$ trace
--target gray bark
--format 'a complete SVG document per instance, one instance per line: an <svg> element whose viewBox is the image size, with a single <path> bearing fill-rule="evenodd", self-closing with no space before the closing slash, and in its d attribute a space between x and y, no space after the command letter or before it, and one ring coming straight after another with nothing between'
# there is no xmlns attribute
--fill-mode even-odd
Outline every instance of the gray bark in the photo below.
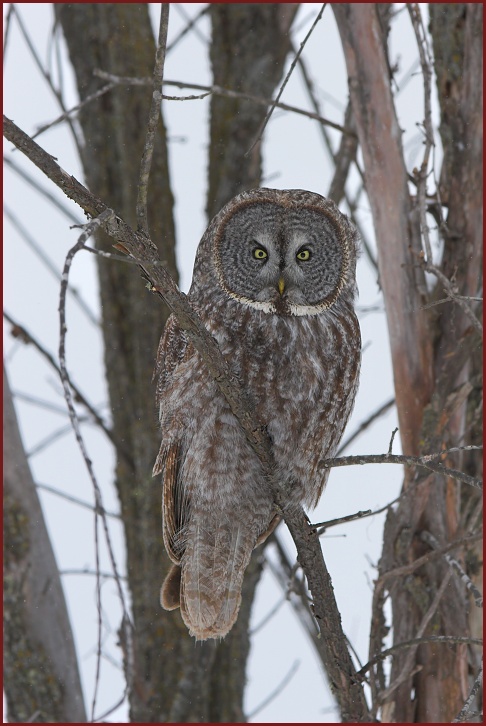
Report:
<svg viewBox="0 0 486 726"><path fill-rule="evenodd" d="M58 569L36 489L22 443L8 381L4 370L4 664L4 684L9 722L86 722L86 716L71 626Z"/></svg>

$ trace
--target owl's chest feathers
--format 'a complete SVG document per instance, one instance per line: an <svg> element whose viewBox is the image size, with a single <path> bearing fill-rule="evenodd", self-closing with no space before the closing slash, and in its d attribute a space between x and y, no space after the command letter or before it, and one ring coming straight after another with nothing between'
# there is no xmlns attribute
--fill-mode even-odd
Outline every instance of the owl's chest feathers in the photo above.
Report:
<svg viewBox="0 0 486 726"><path fill-rule="evenodd" d="M258 423L265 425L272 440L276 463L282 471L313 493L305 498L309 505L314 499L314 492L322 487L327 477L317 466L319 459L333 454L340 439L354 402L360 361L360 340L358 324L354 314L299 317L278 317L248 308L238 314L219 321L213 314L207 326L218 342L222 352L253 402ZM162 415L162 430L170 437L183 434L194 455L220 462L222 479L230 468L243 466L242 475L253 455L227 404L200 357L196 354L179 367L165 403L166 416Z"/></svg>
<svg viewBox="0 0 486 726"><path fill-rule="evenodd" d="M339 316L326 314L317 316L283 317L270 315L247 307L243 313L226 319L226 325L208 324L218 341L222 352L248 392L254 404L259 422L267 426L278 453L288 450L289 456L295 456L295 445L317 438L324 449L328 449L334 438L343 432L338 420L345 423L354 401L360 357L360 340L358 324L354 314Z"/></svg>

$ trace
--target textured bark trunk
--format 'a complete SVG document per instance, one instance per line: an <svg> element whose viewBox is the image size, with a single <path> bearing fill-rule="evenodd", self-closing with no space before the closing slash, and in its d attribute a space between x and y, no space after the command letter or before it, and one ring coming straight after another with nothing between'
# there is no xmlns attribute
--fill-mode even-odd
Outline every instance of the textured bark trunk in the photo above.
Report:
<svg viewBox="0 0 486 726"><path fill-rule="evenodd" d="M282 74L285 60L290 48L289 31L299 4L238 4L214 3L209 6L212 26L212 39L210 54L213 76L213 84L237 91L271 99ZM207 203L206 207L208 219L215 215L228 200L243 190L261 186L261 140L254 146L251 152L247 153L257 136L268 109L245 100L216 96L211 99L209 165Z"/></svg>
<svg viewBox="0 0 486 726"><path fill-rule="evenodd" d="M387 310L402 444L406 452L428 454L475 441L476 432L466 429L477 420L478 387L478 336L459 307L453 301L434 308L427 314L419 308L425 301L423 283L412 272L410 249L419 251L417 221L409 192L376 9L373 5L336 4L335 12L345 51L353 109L364 160L367 192L371 202L379 252L380 276ZM430 5L442 118L441 132L445 153L441 189L442 199L448 203L442 272L454 281L460 295L478 295L481 288L482 191L481 176L482 143L481 112L481 5ZM427 643L413 650L401 649L393 655L390 684L403 675L400 685L383 697L383 678L379 666L375 674L375 708L381 704L383 722L449 722L457 715L468 693L467 648L463 643L454 647ZM475 509L476 493L462 490L457 481L437 475L424 476L418 469L414 478L407 476L403 489L411 491L387 517L379 575L414 560L431 550L423 539L430 533L441 546L467 532L472 523L465 515ZM394 645L416 637L423 619L446 578L451 577L424 634L470 636L465 587L444 559L435 559L404 579L395 579L388 588L391 599ZM385 629L377 608L370 656L380 651ZM446 297L440 282L430 297L434 302ZM479 456L471 457L470 472L478 475ZM457 468L461 460L450 454L444 461ZM464 560L459 549L454 557Z"/></svg>
<svg viewBox="0 0 486 726"><path fill-rule="evenodd" d="M380 283L384 294L391 348L400 432L404 454L417 454L423 408L430 398L432 381L431 342L425 314L420 308L423 303L424 276L412 267L416 262L411 251L420 251L419 220L413 209L408 191L407 171L404 162L401 137L391 92L388 66L379 16L374 4L350 4L340 3L333 6L346 60L350 94L357 131L364 161L367 193L370 201L379 252Z"/></svg>
<svg viewBox="0 0 486 726"><path fill-rule="evenodd" d="M244 722L243 697L249 642L248 628L252 599L262 566L254 559L245 580L244 599L236 626L223 643L207 642L195 647L178 613L163 611L159 604L159 588L169 566L161 535L160 484L150 478L160 435L155 424L154 395L151 378L158 340L167 315L146 294L143 282L126 265L102 260L99 264L107 377L115 432L129 456L119 451L115 478L121 504L127 548L127 568L134 620L133 673L127 673L130 685L130 717L136 722ZM130 225L135 225L137 183L151 95L149 88L119 87L84 108L79 115L86 142L82 159L86 177L91 190L116 209ZM95 67L119 76L151 77L156 53L146 4L68 4L56 6L74 68L81 100L103 85L93 74ZM281 74L288 42L287 33L296 5L291 13L287 6L212 6L213 18L224 12L226 31L240 37L240 43L225 52L237 58L225 80L230 88L241 87L241 78L258 76L255 69L265 58L264 77L271 65L270 81L263 90L270 96ZM217 189L210 215L239 190L260 184L260 147L252 154L251 173L240 173L248 164L243 156L262 117L261 108L245 106L246 123L241 124L239 101L234 109L212 109L212 119L220 125L222 136L211 137L210 176ZM174 230L164 122L160 123L149 188L148 217L151 236L175 277ZM241 140L226 150L224 163L213 149L229 132ZM214 49L212 58L215 78L228 59ZM100 234L97 244L102 249L112 249L109 240ZM244 42L252 44L253 55L244 52ZM275 24L263 22L269 12Z"/></svg>
<svg viewBox="0 0 486 726"><path fill-rule="evenodd" d="M4 686L9 722L87 722L72 632L58 570L36 489L22 443L7 377L4 370L4 599Z"/></svg>

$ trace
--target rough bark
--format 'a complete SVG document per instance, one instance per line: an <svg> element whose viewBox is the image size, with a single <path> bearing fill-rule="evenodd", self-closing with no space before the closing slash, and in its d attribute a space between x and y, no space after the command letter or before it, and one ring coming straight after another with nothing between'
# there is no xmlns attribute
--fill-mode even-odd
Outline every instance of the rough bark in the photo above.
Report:
<svg viewBox="0 0 486 726"><path fill-rule="evenodd" d="M157 346L168 312L153 304L140 278L125 264L102 259L98 264L105 353L105 364L114 431L131 455L133 467L120 454L117 459L115 476L125 531L127 568L135 631L133 642L133 673L127 673L130 689L130 719L142 722L169 722L172 705L189 661L197 662L199 657L179 617L161 610L158 591L169 564L161 537L161 484L151 478L151 471L159 443L154 400L154 390L151 380ZM151 89L120 86L84 108L79 115L85 141L82 162L89 188L120 211L130 224L136 225L137 185L151 97ZM114 74L144 77L153 75L155 43L146 4L66 4L54 6L67 42L81 100L104 84L92 73L97 68ZM161 119L155 147L148 198L148 221L151 234L172 275L177 279L174 252L175 233L172 213L173 201L169 181L165 127ZM113 251L112 241L102 233L96 238L99 249ZM199 695L196 684L191 694L194 698L192 720L197 720Z"/></svg>
<svg viewBox="0 0 486 726"><path fill-rule="evenodd" d="M445 298L440 282L427 300L424 296L425 287L412 271L410 250L421 251L417 223L407 186L407 179L384 54L381 48L378 15L373 4L334 6L347 62L351 98L365 165L366 187L372 208L379 253L380 277L384 295L391 343L398 413L403 448L423 455L474 441L467 422L477 422L478 388L476 364L480 341L463 311L452 302L433 308L431 314L420 310L420 304ZM482 190L481 177L482 140L481 117L481 5L430 5L445 155L440 193L448 205L447 220L441 231L444 236L443 274L454 279L459 294L477 296L480 292L482 220L481 211ZM378 667L371 675L375 682L375 709L381 705L383 722L449 722L457 715L468 694L466 645L450 648L428 642L413 651L399 650L393 656L390 684L402 674L411 652L413 656L406 676L397 688L383 697L383 673ZM474 509L476 493L463 493L459 484L438 474L425 476L417 471L412 481L407 478L403 489L412 493L403 497L396 511L390 510L386 521L383 552L379 567L380 577L397 566L413 562L431 549L423 535L430 532L442 546L468 530L469 522L462 512ZM387 586L391 598L394 645L415 637L424 616L446 577L452 577L424 634L469 636L466 588L445 560L435 560ZM378 578L369 657L380 651L385 629L381 613L383 592ZM471 457L468 472L478 476L479 457ZM462 459L450 454L443 462L462 467ZM477 396L466 404L474 390Z"/></svg>
<svg viewBox="0 0 486 726"><path fill-rule="evenodd" d="M165 320L157 306L150 302L140 278L124 265L102 261L99 266L106 365L114 428L134 457L133 469L119 456L117 464L116 481L121 503L127 546L127 565L135 628L133 685L130 696L132 721L235 722L245 721L242 704L249 643L248 629L252 598L261 568L255 560L245 581L244 600L237 624L224 643L205 643L195 648L178 613L162 611L159 604L159 588L168 564L161 540L160 485L151 480L151 471L160 438L155 423L154 398L151 377L157 342ZM80 116L86 143L82 160L89 187L134 226L138 175L150 99L149 88L119 87L84 109ZM132 4L66 5L56 7L66 38L82 100L102 84L93 74L95 67L116 75L146 77L152 75L155 48L146 5ZM281 72L286 46L283 38L294 12L272 6L219 6L226 17L226 27L236 32L239 21L256 33L241 36L238 52L243 53L243 42L256 37L255 55L247 53L235 62L227 79L230 87L241 85L238 78L253 75L262 55L267 65L276 53L280 61L264 91L270 96ZM242 156L263 115L260 108L237 100L235 108L225 109L222 127L233 133L240 128L239 109L244 106L245 121L239 145L232 144L227 165L211 151L217 163L211 174L228 197L249 186L258 185L261 164L259 147L252 157L252 176L240 171L248 165ZM161 121L149 188L149 225L151 236L158 246L161 259L166 261L174 278L174 231L164 126ZM258 21L270 11L272 19L281 24L280 16L290 18L279 33L268 21L261 27ZM216 55L213 66L218 74L228 58ZM110 250L110 242L100 234L97 245ZM212 119L220 117L224 110L213 110ZM217 208L225 201L218 197Z"/></svg>
<svg viewBox="0 0 486 726"><path fill-rule="evenodd" d="M272 98L276 87L282 76L284 63L290 48L289 30L298 7L295 3L283 4L241 4L211 3L210 10L212 29L212 39L210 53L214 85L264 98ZM228 200L241 191L261 185L261 142L257 143L249 154L247 153L257 136L268 109L243 99L213 96L211 100L209 161L207 203L206 207L208 219L215 215Z"/></svg>
<svg viewBox="0 0 486 726"><path fill-rule="evenodd" d="M430 399L432 380L432 359L431 342L425 314L420 308L423 303L423 275L412 266L417 263L411 251L420 251L420 235L418 218L413 209L408 189L407 172L404 161L399 128L390 87L389 72L380 20L374 4L350 4L340 3L333 6L346 60L350 95L357 132L364 159L366 188L372 210L379 255L380 283L384 294L391 349L400 433L404 454L417 454L423 408Z"/></svg>
<svg viewBox="0 0 486 726"><path fill-rule="evenodd" d="M21 439L11 393L4 368L4 662L4 688L9 722L86 722L86 717L73 637L58 569L35 486Z"/></svg>

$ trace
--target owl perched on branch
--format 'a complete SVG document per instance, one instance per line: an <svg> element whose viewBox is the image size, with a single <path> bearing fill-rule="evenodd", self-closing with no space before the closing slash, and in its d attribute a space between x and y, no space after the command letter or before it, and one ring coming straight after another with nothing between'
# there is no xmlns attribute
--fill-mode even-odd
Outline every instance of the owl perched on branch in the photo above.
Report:
<svg viewBox="0 0 486 726"><path fill-rule="evenodd" d="M291 491L289 503L316 506L330 472L317 467L320 460L334 455L353 406L357 389L361 348L359 324L354 311L357 233L333 202L317 194L301 190L275 190L262 188L244 192L232 199L212 220L198 247L189 299L253 401L257 423L265 424L271 440L278 474ZM200 640L224 637L237 620L243 579L253 548L265 540L278 523L272 495L258 459L225 399L173 314L168 320L159 347L156 366L157 402L163 439L153 472L163 476L163 533L165 546L173 564L161 589L161 605L168 610L179 607L190 633Z"/></svg>

